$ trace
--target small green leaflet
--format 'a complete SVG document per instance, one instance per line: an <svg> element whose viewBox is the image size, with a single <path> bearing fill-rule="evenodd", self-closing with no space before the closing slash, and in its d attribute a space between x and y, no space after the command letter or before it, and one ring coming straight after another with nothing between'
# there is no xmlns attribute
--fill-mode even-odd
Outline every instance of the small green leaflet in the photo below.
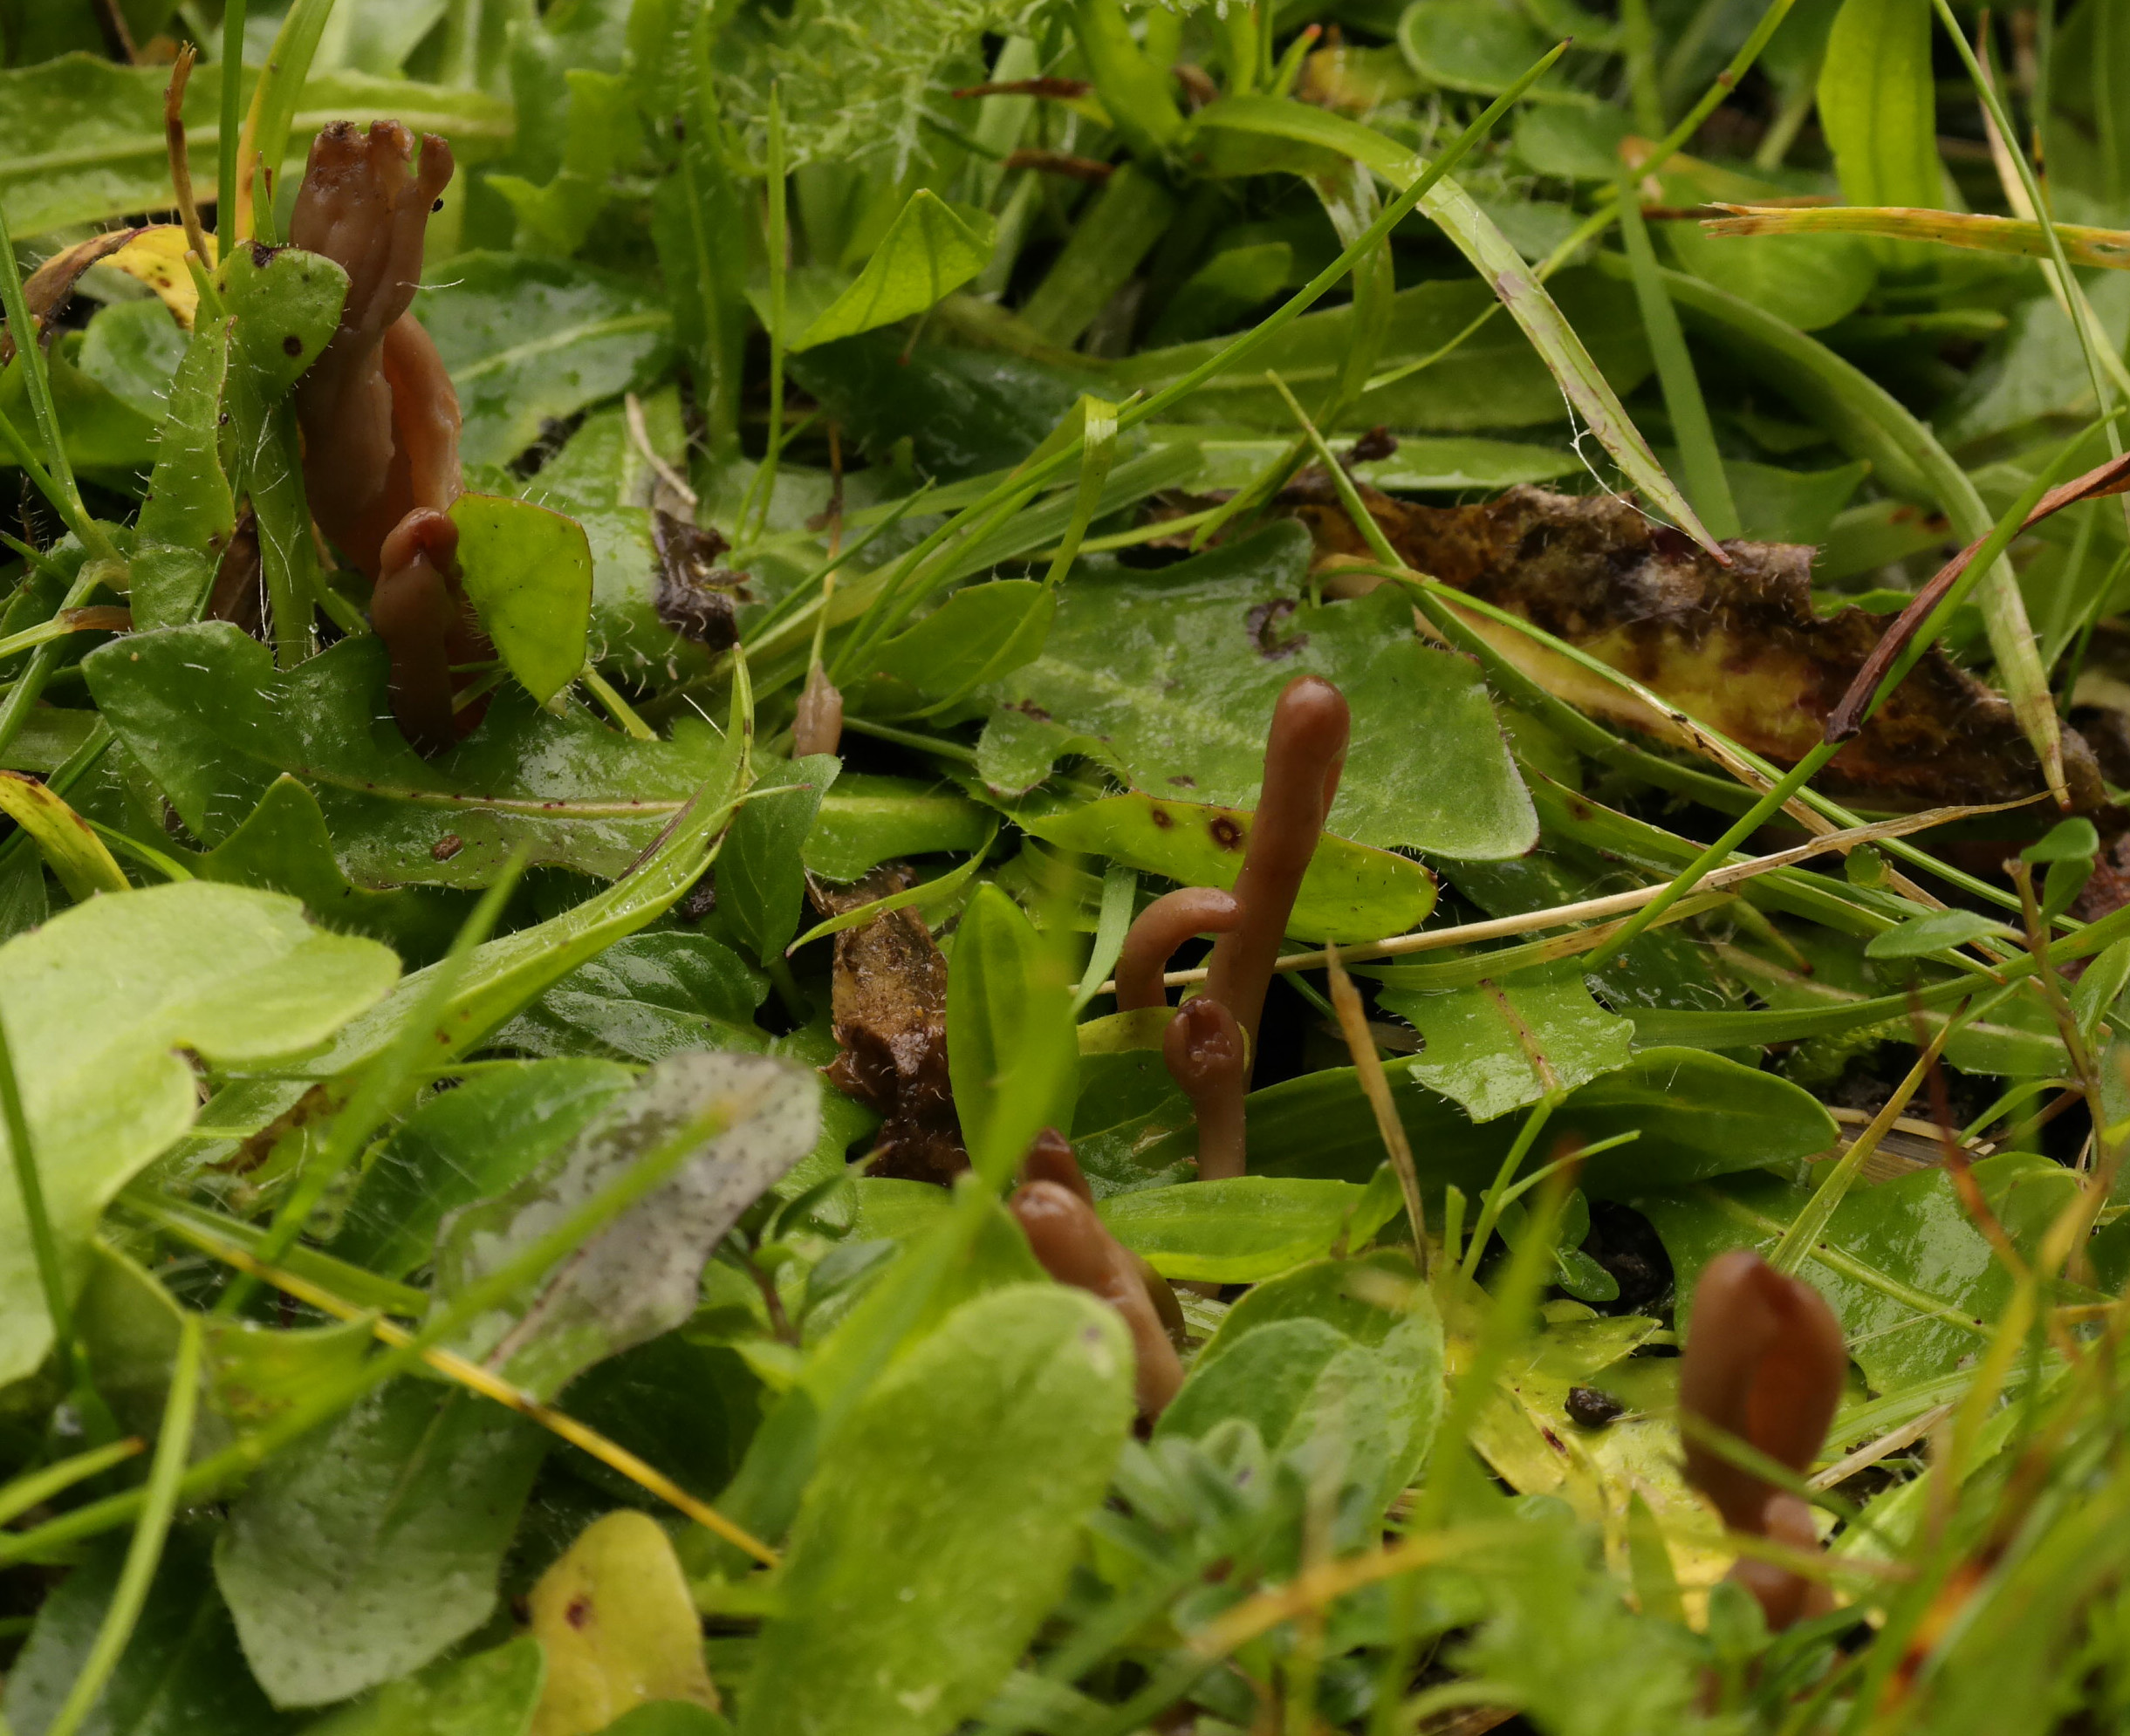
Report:
<svg viewBox="0 0 2130 1736"><path fill-rule="evenodd" d="M858 277L789 345L792 351L803 351L879 327L924 311L978 274L990 261L995 243L996 221L990 214L972 207L949 205L928 188L919 188L910 197Z"/></svg>
<svg viewBox="0 0 2130 1736"><path fill-rule="evenodd" d="M1633 1026L1599 1007L1584 985L1579 966L1568 962L1440 994L1385 990L1378 996L1380 1007L1414 1025L1424 1045L1409 1067L1415 1078L1460 1104L1476 1121L1484 1122L1546 1097L1558 1097L1628 1063Z"/></svg>
<svg viewBox="0 0 2130 1736"><path fill-rule="evenodd" d="M568 687L586 664L592 586L592 557L584 528L572 518L523 500L467 493L453 503L449 515L461 533L457 558L462 581L487 633L511 673L544 706Z"/></svg>

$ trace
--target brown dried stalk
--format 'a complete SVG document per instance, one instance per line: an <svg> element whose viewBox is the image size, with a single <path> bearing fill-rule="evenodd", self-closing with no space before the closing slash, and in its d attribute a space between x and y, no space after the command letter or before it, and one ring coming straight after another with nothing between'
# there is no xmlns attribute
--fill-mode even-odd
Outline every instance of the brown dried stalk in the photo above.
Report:
<svg viewBox="0 0 2130 1736"><path fill-rule="evenodd" d="M1058 1281L1096 1295L1115 1309L1130 1331L1136 1360L1136 1394L1140 1414L1148 1419L1160 1415L1181 1385L1184 1376L1173 1337L1181 1333L1181 1312L1166 1282L1113 1236L1094 1210L1092 1197L1067 1141L1053 1128L1040 1134L1023 1165L1024 1182L1008 1202L1040 1265Z"/></svg>
<svg viewBox="0 0 2130 1736"><path fill-rule="evenodd" d="M1684 1431L1685 1474L1716 1507L1728 1528L1795 1548L1818 1548L1810 1507L1802 1498L1722 1458L1704 1435L1732 1437L1800 1475L1809 1471L1822 1447L1843 1390L1848 1357L1839 1322L1818 1290L1777 1271L1755 1251L1739 1247L1710 1261L1700 1278L1681 1372L1680 1405L1682 1416L1698 1418L1706 1429ZM1828 1606L1823 1585L1765 1562L1741 1560L1730 1575L1760 1602L1770 1628L1780 1630Z"/></svg>

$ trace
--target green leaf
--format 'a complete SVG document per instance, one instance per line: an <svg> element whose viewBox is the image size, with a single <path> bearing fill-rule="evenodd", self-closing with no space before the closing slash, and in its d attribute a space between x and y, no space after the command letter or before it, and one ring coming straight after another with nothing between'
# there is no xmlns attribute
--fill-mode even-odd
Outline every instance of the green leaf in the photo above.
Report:
<svg viewBox="0 0 2130 1736"><path fill-rule="evenodd" d="M1633 1026L1606 1011L1592 999L1577 965L1571 962L1435 995L1387 989L1378 995L1379 1006L1413 1024L1423 1041L1422 1053L1410 1064L1414 1077L1462 1105L1476 1122L1487 1122L1516 1108L1577 1087L1628 1063Z"/></svg>
<svg viewBox="0 0 2130 1736"><path fill-rule="evenodd" d="M1480 274L1541 357L1569 405L1637 489L1657 508L1706 548L1715 549L1707 532L1657 461L1577 331L1519 253L1453 176L1443 176L1421 200L1419 207ZM1353 160L1402 192L1422 174L1426 162L1381 133L1328 110L1280 99L1240 96L1225 99L1202 110L1193 123L1197 133L1225 130L1288 140ZM1484 0L1457 0L1459 4L1483 4ZM1517 69L1528 70L1535 53Z"/></svg>
<svg viewBox="0 0 2130 1736"><path fill-rule="evenodd" d="M1935 1168L1849 1191L1811 1247L1799 1274L1823 1291L1840 1318L1855 1359L1874 1391L1887 1391L1952 1371L1982 1351L2012 1293L2012 1278L1963 1206L1949 1174ZM1708 1260L1734 1246L1769 1248L1809 1199L1809 1192L1773 1178L1741 1176L1682 1194L1649 1196L1636 1202L1663 1238L1677 1277L1685 1329L1693 1283ZM2029 1259L2078 1187L2076 1175L2035 1153L2010 1153L1976 1162L1972 1171L1993 1211Z"/></svg>
<svg viewBox="0 0 2130 1736"><path fill-rule="evenodd" d="M1551 44L1518 9L1497 6L1488 0L1419 0L1405 8L1397 23L1397 44L1407 64L1430 83L1449 89L1496 96L1516 83ZM1536 88L1539 92L1561 81L1557 72Z"/></svg>
<svg viewBox="0 0 2130 1736"><path fill-rule="evenodd" d="M217 1067L267 1065L315 1048L386 993L400 970L396 957L373 940L330 934L309 926L295 899L194 881L94 899L0 947L0 997L53 1230L71 1286L85 1275L88 1241L102 1210L121 1186L189 1127L199 1104L188 1050ZM0 1194L0 1384L33 1370L51 1337L17 1189Z"/></svg>
<svg viewBox="0 0 2130 1736"><path fill-rule="evenodd" d="M366 934L393 945L402 955L424 960L442 955L462 919L460 896L409 886L376 892L354 884L339 867L318 799L305 783L284 775L270 784L251 813L215 849L195 854L173 843L169 851L199 878L286 893L300 899L314 919L337 930Z"/></svg>
<svg viewBox="0 0 2130 1736"><path fill-rule="evenodd" d="M1188 341L1228 329L1287 286L1293 269L1293 249L1286 241L1276 240L1236 246L1216 253L1181 284L1147 337L1153 346Z"/></svg>
<svg viewBox="0 0 2130 1736"><path fill-rule="evenodd" d="M1818 109L1847 205L1935 208L1944 204L1944 178L1938 157L1932 51L1933 22L1929 0L1845 0L1832 28L1818 82Z"/></svg>
<svg viewBox="0 0 2130 1736"><path fill-rule="evenodd" d="M834 755L822 754L767 768L736 817L717 869L721 912L765 967L781 958L784 948L798 932L805 895L801 851L825 793L839 774L840 762Z"/></svg>
<svg viewBox="0 0 2130 1736"><path fill-rule="evenodd" d="M2090 860L2099 849L2099 837L2092 822L2082 816L2058 822L2041 839L2021 851L2020 859L2031 865L2054 864L2066 861Z"/></svg>
<svg viewBox="0 0 2130 1736"><path fill-rule="evenodd" d="M1400 1209L1395 1187L1361 1186L1350 1182L1253 1175L1129 1192L1104 1199L1097 1208L1113 1234L1164 1276L1220 1283L1258 1281L1321 1256L1339 1243L1363 1244Z"/></svg>
<svg viewBox="0 0 2130 1736"><path fill-rule="evenodd" d="M216 1579L230 1608L250 1671L277 1706L323 1706L380 1685L429 1663L488 1620L497 1603L497 1575L549 1437L529 1421L463 1391L413 1378L396 1380L360 1399L352 1411L270 1459L233 1504L216 1551Z"/></svg>
<svg viewBox="0 0 2130 1736"><path fill-rule="evenodd" d="M72 226L104 224L141 211L169 208L170 181L162 116L168 69L154 65L122 66L99 52L71 54L42 65L19 65L0 73L0 191L17 240ZM380 113L395 116L413 132L434 131L449 136L462 165L495 154L514 130L510 104L477 91L334 72L311 78L301 92L303 125L314 130L336 119L367 123ZM222 67L211 61L196 68L187 87L183 111L194 182L209 195L216 185ZM301 171L309 136L292 137L288 160L275 165L277 187Z"/></svg>
<svg viewBox="0 0 2130 1736"><path fill-rule="evenodd" d="M505 462L538 440L545 423L657 379L670 360L671 317L639 281L580 264L513 254L476 252L458 256L435 285L418 291L412 308L433 338L457 389L463 417L462 455L469 464Z"/></svg>
<svg viewBox="0 0 2130 1736"><path fill-rule="evenodd" d="M561 1056L592 1055L651 1063L686 1049L709 1048L759 1053L770 1042L752 1016L766 994L767 981L729 947L709 935L668 932L634 935L615 943L556 983L495 1034L496 1043L534 1055ZM721 870L729 859L729 844L719 860Z"/></svg>
<svg viewBox="0 0 2130 1736"><path fill-rule="evenodd" d="M461 533L457 557L461 578L485 631L510 672L538 703L546 705L572 683L585 666L592 592L592 557L584 527L572 519L526 501L468 493L453 502L449 515Z"/></svg>
<svg viewBox="0 0 2130 1736"><path fill-rule="evenodd" d="M551 1229L555 1221L694 1128L692 1152L671 1176L580 1247L517 1305L492 1311L472 1325L458 1349L496 1367L512 1383L548 1398L586 1367L685 1323L696 1306L704 1264L747 1207L813 1148L819 1121L818 1085L808 1070L776 1058L694 1051L664 1059L627 1093L613 1099L572 1144L497 1198L451 1215L439 1233L436 1293L446 1300L473 1284Z"/></svg>
<svg viewBox="0 0 2130 1736"><path fill-rule="evenodd" d="M1149 576L1120 570L1085 573L1060 591L1057 619L1041 656L992 690L1003 707L1036 707L1069 730L1104 740L1106 755L1140 790L1161 790L1235 808L1252 807L1262 777L1265 729L1279 691L1302 673L1325 674L1344 691L1353 714L1354 735L1328 827L1359 844L1486 859L1521 855L1536 839L1536 821L1475 666L1455 653L1422 644L1414 631L1410 606L1388 587L1356 601L1312 606L1303 600L1311 539L1300 525L1283 522L1236 543Z"/></svg>
<svg viewBox="0 0 2130 1736"><path fill-rule="evenodd" d="M1098 855L1188 885L1233 887L1254 817L1243 810L1168 800L1133 790L1079 804L1026 801L1010 810L1017 824L1035 836L1072 850ZM1435 906L1434 876L1410 858L1358 844L1328 833L1322 837L1303 879L1286 930L1312 940L1369 941L1417 928Z"/></svg>
<svg viewBox="0 0 2130 1736"><path fill-rule="evenodd" d="M86 1728L99 1736L178 1736L184 1731L214 1732L218 1736L284 1736L289 1722L274 1712L245 1667L229 1618L209 1574L205 1534L191 1527L174 1531L130 1640ZM44 1599L27 1643L10 1666L0 1712L21 1736L45 1730L60 1709L90 1652L118 1581L125 1549L99 1545Z"/></svg>
<svg viewBox="0 0 2130 1736"><path fill-rule="evenodd" d="M846 702L863 714L884 719L928 712L925 701L960 699L987 682L1001 680L1033 660L1041 651L1054 616L1054 592L1035 580L1012 579L971 585L954 592L940 608L887 641L868 659L867 681L846 694Z"/></svg>
<svg viewBox="0 0 2130 1736"><path fill-rule="evenodd" d="M614 180L637 153L640 129L627 79L616 73L585 67L570 67L563 74L569 93L562 164L544 186L514 174L490 174L486 182L508 201L518 221L517 245L525 251L567 257L583 247L596 221L615 195Z"/></svg>
<svg viewBox="0 0 2130 1736"><path fill-rule="evenodd" d="M402 1277L428 1262L439 1225L453 1210L505 1192L572 1140L634 1082L628 1069L597 1058L538 1061L475 1076L428 1100L398 1127L368 1165L346 1208L332 1248L339 1256L388 1277Z"/></svg>
<svg viewBox="0 0 2130 1736"><path fill-rule="evenodd" d="M1929 912L1906 919L1897 926L1872 936L1864 947L1865 957L1882 960L1926 957L1950 947L1962 947L1986 937L2005 938L2004 926L1974 912L1955 908Z"/></svg>
<svg viewBox="0 0 2130 1736"><path fill-rule="evenodd" d="M900 857L975 851L984 843L995 822L984 808L944 783L928 786L915 780L846 771L824 797L818 817L801 850L805 870L832 882L846 884L857 880L879 863Z"/></svg>
<svg viewBox="0 0 2130 1736"><path fill-rule="evenodd" d="M1065 1584L1084 1522L1099 1504L1133 1414L1131 1351L1114 1311L1078 1291L1051 1286L1013 1286L969 1302L884 1374L829 1441L805 1495L780 1578L778 1610L765 1623L742 1706L741 1731L761 1736L805 1730L812 1736L927 1736L952 1729L977 1710L1012 1667Z"/></svg>
<svg viewBox="0 0 2130 1736"><path fill-rule="evenodd" d="M538 1703L544 1673L544 1658L538 1641L528 1634L498 1646L386 1685L374 1694L306 1726L304 1736L525 1736Z"/></svg>
<svg viewBox="0 0 2130 1736"><path fill-rule="evenodd" d="M921 186L911 195L857 279L789 344L791 351L802 351L901 320L930 307L983 270L993 253L997 224L990 214L976 208L951 206Z"/></svg>
<svg viewBox="0 0 2130 1736"><path fill-rule="evenodd" d="M141 543L164 544L204 556L219 553L235 530L235 506L222 448L222 416L230 353L231 319L202 319L195 331L171 384L168 411L160 431L158 456L136 530ZM173 625L195 618L204 597L209 570L200 566L197 595L163 596L144 590L137 570L132 595L136 629Z"/></svg>
<svg viewBox="0 0 2130 1736"><path fill-rule="evenodd" d="M1157 1439L1201 1439L1230 1419L1249 1423L1274 1458L1287 1458L1311 1478L1331 1473L1339 1483L1361 1489L1372 1520L1415 1477L1435 1434L1443 1402L1443 1335L1428 1292L1414 1288L1412 1314L1364 1340L1349 1336L1325 1320L1304 1313L1270 1322L1232 1336L1217 1360L1200 1362L1157 1425Z"/></svg>
<svg viewBox="0 0 2130 1736"><path fill-rule="evenodd" d="M1078 1054L1069 981L1064 965L1009 895L987 883L972 894L957 928L949 967L946 1029L952 1088L966 1145L977 1172L994 1187L1003 1185L1043 1128L1070 1125Z"/></svg>
<svg viewBox="0 0 2130 1736"><path fill-rule="evenodd" d="M343 866L358 883L484 885L522 844L532 858L612 878L633 864L695 789L731 763L725 742L691 713L677 720L669 742L634 742L576 711L556 718L516 694L499 694L472 737L434 762L421 760L399 735L385 705L386 652L373 635L349 638L284 674L275 673L264 646L225 622L127 636L84 661L99 707L196 835L212 844L229 839L278 777L291 774L312 786Z"/></svg>

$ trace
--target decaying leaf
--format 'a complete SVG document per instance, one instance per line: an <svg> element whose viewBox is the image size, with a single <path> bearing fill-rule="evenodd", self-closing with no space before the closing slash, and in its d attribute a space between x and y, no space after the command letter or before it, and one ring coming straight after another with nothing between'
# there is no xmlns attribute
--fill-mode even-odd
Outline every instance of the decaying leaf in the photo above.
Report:
<svg viewBox="0 0 2130 1736"><path fill-rule="evenodd" d="M654 600L658 619L672 631L714 652L729 649L736 640L736 603L746 600L744 577L718 564L730 545L716 529L702 529L661 509L652 514L654 541L660 564Z"/></svg>
<svg viewBox="0 0 2130 1736"><path fill-rule="evenodd" d="M826 1071L832 1084L886 1117L877 1138L869 1174L943 1182L969 1165L949 1078L946 1030L947 964L917 909L894 910L835 937L832 994L833 1031L842 1052ZM906 865L888 865L846 889L814 885L813 899L825 913L833 915L905 890L917 878Z"/></svg>
<svg viewBox="0 0 2130 1736"><path fill-rule="evenodd" d="M1812 550L1804 545L1732 542L1733 568L1722 570L1684 537L1608 495L1572 498L1524 485L1486 502L1444 509L1408 503L1364 488L1361 496L1403 559L1418 570L1512 612L1617 668L1767 759L1793 764L1819 742L1825 721L1891 623L1853 606L1824 619L1813 614L1809 596ZM2005 700L1934 648L1827 769L1823 783L1897 804L2012 801L2044 789L2042 769ZM1685 746L1678 728L1633 698L1511 630L1468 613L1467 623L1525 673L1591 714ZM1307 474L1281 496L1286 510L1307 522L1318 542L1319 570L1372 558L1325 477ZM2065 776L2077 808L2091 810L2105 800L2099 768L2085 741L2065 732Z"/></svg>

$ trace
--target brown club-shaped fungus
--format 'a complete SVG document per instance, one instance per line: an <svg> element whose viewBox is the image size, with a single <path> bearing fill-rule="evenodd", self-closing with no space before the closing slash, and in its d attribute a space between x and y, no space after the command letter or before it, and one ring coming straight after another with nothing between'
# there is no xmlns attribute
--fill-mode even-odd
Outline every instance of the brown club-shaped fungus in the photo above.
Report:
<svg viewBox="0 0 2130 1736"><path fill-rule="evenodd" d="M314 140L290 228L293 244L332 259L348 273L349 286L338 329L298 382L295 403L305 441L304 476L312 514L330 541L373 583L376 624L392 657L394 717L421 750L432 754L454 739L450 665L477 661L490 653L457 583L453 563L456 537L436 528L462 491L459 406L449 377L428 335L409 310L419 279L427 218L455 169L446 141L426 134L416 162L412 135L396 121L377 120L366 130L346 121L328 125Z"/></svg>
<svg viewBox="0 0 2130 1736"><path fill-rule="evenodd" d="M1243 914L1237 927L1218 938L1211 953L1206 994L1232 1012L1254 1052L1266 994L1296 897L1334 797L1350 735L1350 714L1337 687L1319 676L1304 675L1289 683L1277 701L1268 734L1262 789L1234 892Z"/></svg>
<svg viewBox="0 0 2130 1736"><path fill-rule="evenodd" d="M1778 1272L1752 1249L1735 1249L1709 1262L1699 1281L1681 1372L1680 1408L1710 1430L1734 1438L1800 1475L1809 1471L1822 1446L1842 1393L1848 1359L1840 1324L1825 1299L1811 1285ZM1805 1550L1818 1547L1810 1507L1804 1500L1722 1457L1697 1430L1684 1439L1686 1477L1712 1501L1729 1528ZM1760 1602L1770 1627L1778 1630L1830 1606L1823 1584L1771 1563L1742 1559L1731 1575Z"/></svg>
<svg viewBox="0 0 2130 1736"><path fill-rule="evenodd" d="M1115 1308L1130 1333L1135 1355L1137 1400L1140 1414L1147 1419L1160 1415L1181 1385L1184 1376L1175 1343L1182 1328L1181 1313L1169 1288L1145 1262L1115 1240L1095 1211L1092 1196L1066 1139L1052 1128L1039 1135L1023 1165L1023 1181L1008 1203L1040 1264L1056 1281L1092 1294Z"/></svg>
<svg viewBox="0 0 2130 1736"><path fill-rule="evenodd" d="M1128 936L1116 973L1120 1009L1160 1003L1161 971L1169 953L1191 933L1216 932L1205 992L1184 1004L1164 1035L1164 1057L1174 1079L1195 1105L1199 1130L1199 1177L1205 1180L1243 1175L1246 1158L1244 1107L1264 1001L1299 887L1332 803L1350 735L1350 713L1339 689L1319 676L1302 676L1289 683L1277 702L1268 734L1262 789L1236 886L1227 896L1200 890L1171 894L1144 912Z"/></svg>

